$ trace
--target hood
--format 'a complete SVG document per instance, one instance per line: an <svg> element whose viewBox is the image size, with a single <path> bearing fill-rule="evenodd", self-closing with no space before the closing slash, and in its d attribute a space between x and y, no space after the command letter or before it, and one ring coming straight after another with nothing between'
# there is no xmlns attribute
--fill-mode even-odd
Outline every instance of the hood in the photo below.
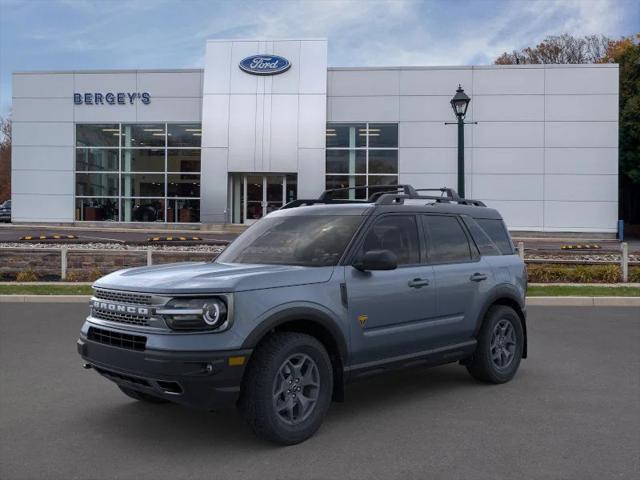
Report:
<svg viewBox="0 0 640 480"><path fill-rule="evenodd" d="M233 292L327 282L333 271L333 267L311 267L272 265L228 264L209 262L185 262L171 264L134 268L118 271L103 277L94 283L95 287L130 291L167 294L192 294L222 292Z"/></svg>

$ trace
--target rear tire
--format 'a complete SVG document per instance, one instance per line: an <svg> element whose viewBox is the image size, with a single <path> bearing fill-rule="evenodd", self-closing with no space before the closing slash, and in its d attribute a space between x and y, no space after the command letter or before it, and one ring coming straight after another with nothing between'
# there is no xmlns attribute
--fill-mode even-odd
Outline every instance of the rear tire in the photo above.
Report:
<svg viewBox="0 0 640 480"><path fill-rule="evenodd" d="M480 381L497 384L504 383L512 379L518 369L522 356L524 341L524 336L520 318L513 308L501 305L495 305L488 310L477 338L478 343L476 350L466 366L471 376Z"/></svg>
<svg viewBox="0 0 640 480"><path fill-rule="evenodd" d="M160 404L169 403L169 401L162 398L158 397L131 389L118 385L119 389L127 396L136 400L148 403Z"/></svg>
<svg viewBox="0 0 640 480"><path fill-rule="evenodd" d="M333 388L333 373L330 359L323 345L313 337L305 334L293 332L282 332L271 335L258 346L252 356L243 383L240 405L247 422L257 436L272 442L283 445L291 445L299 443L311 437L319 428L330 405Z"/></svg>

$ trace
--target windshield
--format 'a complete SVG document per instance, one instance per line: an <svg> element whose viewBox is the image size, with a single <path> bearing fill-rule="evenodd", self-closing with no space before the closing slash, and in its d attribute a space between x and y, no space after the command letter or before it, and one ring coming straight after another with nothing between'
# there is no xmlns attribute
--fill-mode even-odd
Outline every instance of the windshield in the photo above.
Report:
<svg viewBox="0 0 640 480"><path fill-rule="evenodd" d="M363 218L359 216L284 216L266 217L255 224L241 235L221 253L215 262L224 263L297 265L315 267L336 265Z"/></svg>

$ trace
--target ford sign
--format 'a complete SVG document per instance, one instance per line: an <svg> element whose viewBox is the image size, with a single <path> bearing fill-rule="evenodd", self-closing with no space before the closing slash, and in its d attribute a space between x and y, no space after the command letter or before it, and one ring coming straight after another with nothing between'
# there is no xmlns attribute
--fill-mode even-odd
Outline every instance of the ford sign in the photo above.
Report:
<svg viewBox="0 0 640 480"><path fill-rule="evenodd" d="M289 69L291 65L287 59L283 57L275 55L253 55L242 60L239 64L240 69L250 74L259 75L273 75L282 73Z"/></svg>

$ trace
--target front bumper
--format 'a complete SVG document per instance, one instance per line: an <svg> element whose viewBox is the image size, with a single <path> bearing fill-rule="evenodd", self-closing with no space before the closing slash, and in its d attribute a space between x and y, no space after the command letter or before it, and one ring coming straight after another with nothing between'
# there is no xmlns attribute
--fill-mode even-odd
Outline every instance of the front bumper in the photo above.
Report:
<svg viewBox="0 0 640 480"><path fill-rule="evenodd" d="M90 340L82 334L77 342L78 352L85 362L87 367L91 367L103 376L125 387L157 396L182 405L208 410L214 410L234 405L239 397L241 380L252 350L216 351L189 352L150 350L138 351L107 345ZM239 357L244 358L241 365Z"/></svg>

